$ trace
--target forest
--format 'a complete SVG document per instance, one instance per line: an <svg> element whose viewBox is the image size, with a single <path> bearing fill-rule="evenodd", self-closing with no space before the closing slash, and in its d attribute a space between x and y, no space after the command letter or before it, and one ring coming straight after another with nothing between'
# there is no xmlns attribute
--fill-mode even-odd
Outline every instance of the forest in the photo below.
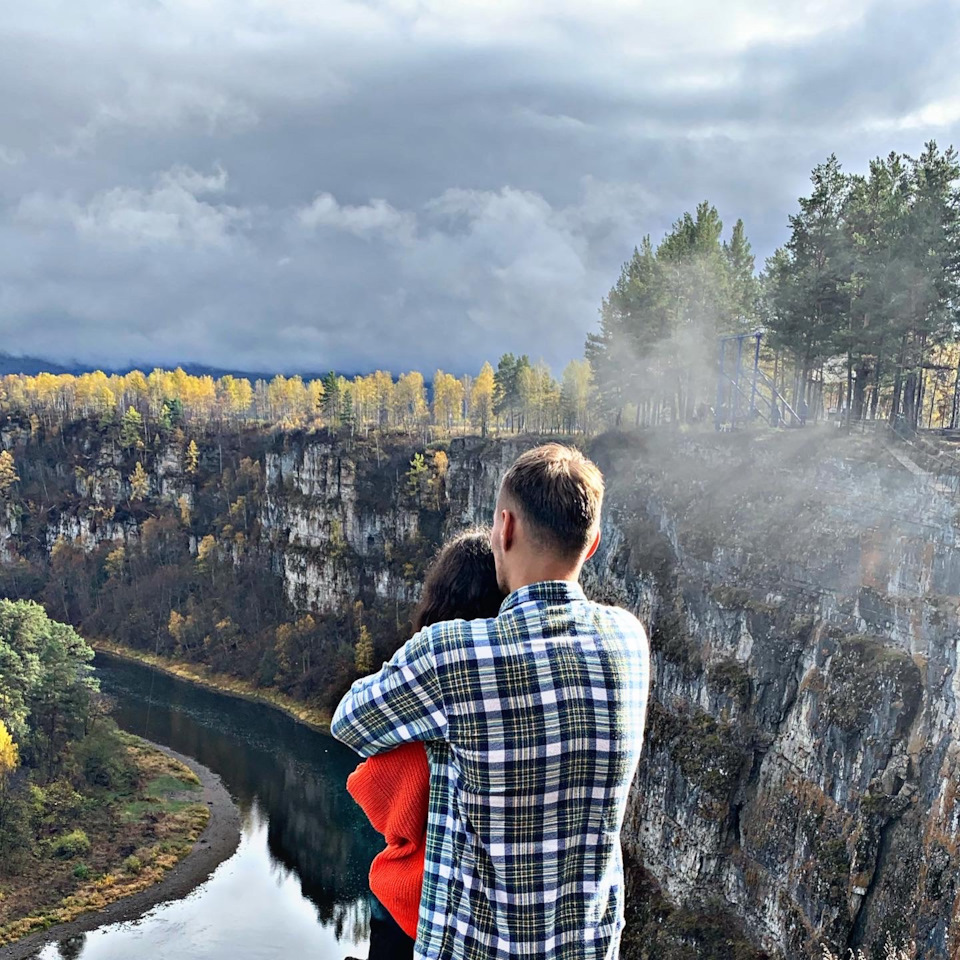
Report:
<svg viewBox="0 0 960 960"><path fill-rule="evenodd" d="M942 151L931 141L917 159L896 153L872 161L866 174L846 174L834 155L812 170L810 192L789 219L790 237L768 260L758 276L742 220L737 222L728 241L722 241L723 225L715 208L703 202L693 215L685 214L656 248L648 235L634 252L601 307L599 330L588 337L586 350L599 392L601 419L607 423L687 423L704 418L717 393L718 337L762 330L761 367L782 398L816 418L832 410L845 422L882 419L909 431L923 426L957 428L960 411L958 320L960 270L960 165L953 147Z"/></svg>
<svg viewBox="0 0 960 960"><path fill-rule="evenodd" d="M0 452L0 512L16 530L0 568L0 596L33 600L92 640L107 640L122 647L208 667L263 689L276 690L329 714L351 681L391 654L408 633L409 602L377 605L367 593L335 612L299 609L286 594L274 563L275 547L264 521L270 510L265 463L268 455L304 438L303 432L273 434L253 425L221 434L176 420L177 404L172 423L162 418L150 443L124 442L124 423L79 419L61 427L8 416L5 427L13 449ZM364 471L360 480L382 510L405 509L424 518L419 537L388 545L390 570L397 581L415 583L438 543L441 513L438 508L446 461L443 445L411 455L417 439L393 434L376 439L346 438ZM326 555L341 568L356 570L362 563L336 531ZM72 517L81 517L99 543L51 533ZM174 474L178 492L165 495L157 475L163 463ZM99 538L98 530L135 531L128 536ZM296 498L281 488L273 497Z"/></svg>
<svg viewBox="0 0 960 960"><path fill-rule="evenodd" d="M189 770L119 730L109 715L109 702L101 694L91 666L93 651L71 626L49 618L41 606L29 601L0 600L0 945L149 885L177 862L206 821L207 810L201 805L164 803L165 791L194 788L195 777Z"/></svg>
<svg viewBox="0 0 960 960"><path fill-rule="evenodd" d="M415 370L396 377L384 370L348 379L332 371L322 378L305 381L299 376L278 375L268 381L226 375L220 378L155 369L147 375L136 369L124 375L106 373L15 375L2 377L1 407L37 418L37 423L61 428L75 419L92 418L104 426L119 424L124 445L144 447L161 431L184 425L208 431L222 431L257 424L288 431L308 427L368 436L372 432L394 432L431 437L477 433L483 436L495 431L581 434L595 431L596 393L590 364L584 359L570 361L558 382L544 363L532 363L526 355L504 354L495 369L485 362L476 376L455 376L438 369L429 383Z"/></svg>
<svg viewBox="0 0 960 960"><path fill-rule="evenodd" d="M737 220L727 240L718 210L705 201L679 219L656 246L648 234L635 249L600 306L598 326L586 339L585 357L571 360L557 379L547 365L509 352L471 374L406 372L398 376L384 370L347 378L333 371L318 379L278 375L271 380L187 375L182 369L118 374L4 376L0 401L4 409L26 413L49 425L89 416L105 424L120 422L125 445L146 445L159 430L184 422L220 430L256 423L287 430L309 427L356 433L404 432L430 439L469 433L591 434L612 427L689 423L708 419L717 395L718 337L763 332L759 366L785 403L818 419L830 412L846 422L883 419L906 430L960 425L960 325L960 163L953 147L941 151L932 141L918 158L895 153L871 161L865 174L847 174L834 155L811 171L811 190L788 220L790 236L758 272L743 220Z"/></svg>

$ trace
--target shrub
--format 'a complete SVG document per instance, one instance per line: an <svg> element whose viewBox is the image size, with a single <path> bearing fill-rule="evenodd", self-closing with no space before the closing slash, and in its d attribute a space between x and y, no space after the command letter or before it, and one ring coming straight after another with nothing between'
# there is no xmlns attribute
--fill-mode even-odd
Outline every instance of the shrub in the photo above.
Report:
<svg viewBox="0 0 960 960"><path fill-rule="evenodd" d="M135 785L136 774L115 724L111 722L102 722L75 747L74 752L78 766L88 784L121 793L130 791Z"/></svg>
<svg viewBox="0 0 960 960"><path fill-rule="evenodd" d="M31 810L31 818L34 829L40 835L53 833L64 828L75 821L83 806L84 799L66 780L57 780L43 788L32 784L29 791Z"/></svg>
<svg viewBox="0 0 960 960"><path fill-rule="evenodd" d="M718 693L729 696L741 709L748 704L750 698L751 684L750 676L745 666L734 658L728 658L712 663L707 674L707 684L708 688Z"/></svg>
<svg viewBox="0 0 960 960"><path fill-rule="evenodd" d="M56 838L50 843L50 851L52 856L59 859L69 859L89 853L91 845L86 833L81 829L75 829Z"/></svg>
<svg viewBox="0 0 960 960"><path fill-rule="evenodd" d="M73 871L73 875L77 880L85 881L89 879L90 875L90 869L86 864L81 862L82 863L77 864Z"/></svg>
<svg viewBox="0 0 960 960"><path fill-rule="evenodd" d="M123 867L126 872L132 874L136 874L140 873L143 867L141 859L134 855L129 855L123 862Z"/></svg>

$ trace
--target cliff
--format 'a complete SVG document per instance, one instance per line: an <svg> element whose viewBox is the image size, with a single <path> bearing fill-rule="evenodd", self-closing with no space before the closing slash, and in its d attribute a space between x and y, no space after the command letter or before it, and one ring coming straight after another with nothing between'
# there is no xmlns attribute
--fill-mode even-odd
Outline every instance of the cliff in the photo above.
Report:
<svg viewBox="0 0 960 960"><path fill-rule="evenodd" d="M647 747L623 832L628 860L643 867L672 902L699 915L733 917L764 951L789 958L814 957L817 942L875 948L887 937L916 940L921 957L960 958L960 937L951 922L958 905L958 849L957 608L960 603L957 503L921 473L908 473L879 441L812 430L765 436L668 434L601 437L590 449L609 478L602 547L585 578L594 596L630 607L651 627L654 683ZM1 436L16 457L23 487L0 517L0 538L19 583L52 584L50 552L71 541L102 566L119 543L134 552L158 537L154 524L179 512L183 570L202 561L205 537L234 581L257 593L258 632L238 613L239 639L217 641L222 622L202 627L195 646L177 639L188 655L224 661L303 696L342 689L354 656L342 633L355 627L357 600L378 628L378 655L401 639L425 564L444 535L469 523L488 522L501 472L529 441L456 439L447 448L448 464L415 483L408 477L411 443L337 439L322 434L205 438L196 474L184 470L183 437L162 438L149 452L121 451L111 439L82 429L56 439L35 436L13 424ZM215 586L202 579L169 588L144 639L131 627L129 643L174 644L160 621L200 591L225 590L222 570ZM132 502L128 479L135 459L144 460L151 481L148 497ZM692 921L657 956L686 956L696 940ZM88 614L79 598L73 617L103 630L105 601L99 595ZM331 630L302 626L306 614Z"/></svg>
<svg viewBox="0 0 960 960"><path fill-rule="evenodd" d="M960 948L952 924L957 898L957 609L960 598L960 563L956 549L958 506L925 477L907 474L877 441L818 433L761 437L649 438L639 450L609 442L596 452L612 479L605 543L590 578L599 592L634 608L652 624L656 697L646 755L628 816L625 843L678 901L714 896L730 904L762 945L791 957L811 956L817 941L879 949L889 934L895 942L915 940L922 957L956 957Z"/></svg>

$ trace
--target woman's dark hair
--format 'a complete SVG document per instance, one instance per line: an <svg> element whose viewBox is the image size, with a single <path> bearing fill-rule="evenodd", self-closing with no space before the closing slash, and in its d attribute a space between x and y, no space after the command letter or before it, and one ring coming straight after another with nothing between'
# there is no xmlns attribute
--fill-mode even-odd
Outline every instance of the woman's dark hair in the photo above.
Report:
<svg viewBox="0 0 960 960"><path fill-rule="evenodd" d="M490 544L490 530L483 528L476 528L458 535L444 545L428 570L425 580L422 597L413 617L413 627L415 632L434 623L456 619L484 619L496 617L504 597L498 585L494 560Z"/></svg>

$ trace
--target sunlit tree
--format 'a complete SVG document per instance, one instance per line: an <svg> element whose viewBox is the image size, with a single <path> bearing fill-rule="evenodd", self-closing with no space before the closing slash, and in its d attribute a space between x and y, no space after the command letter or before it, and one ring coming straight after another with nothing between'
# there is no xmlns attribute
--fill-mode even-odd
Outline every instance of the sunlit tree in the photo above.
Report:
<svg viewBox="0 0 960 960"><path fill-rule="evenodd" d="M470 397L470 418L473 426L479 429L482 436L486 436L494 416L494 395L495 385L493 367L486 361L482 367L478 376L473 382Z"/></svg>
<svg viewBox="0 0 960 960"><path fill-rule="evenodd" d="M12 487L20 479L17 473L14 457L9 451L4 450L0 452L0 495L4 498L9 497Z"/></svg>
<svg viewBox="0 0 960 960"><path fill-rule="evenodd" d="M434 376L433 387L433 409L434 423L443 429L452 430L455 424L459 421L463 402L463 384L450 374L437 370Z"/></svg>
<svg viewBox="0 0 960 960"><path fill-rule="evenodd" d="M192 476L197 472L200 458L200 450L195 440L191 438L184 453L184 472Z"/></svg>
<svg viewBox="0 0 960 960"><path fill-rule="evenodd" d="M150 484L149 476L139 460L129 478L130 490L130 501L137 501L142 500L148 495Z"/></svg>
<svg viewBox="0 0 960 960"><path fill-rule="evenodd" d="M134 406L130 406L121 418L120 443L125 448L133 448L142 449L144 445L143 436L143 418Z"/></svg>

